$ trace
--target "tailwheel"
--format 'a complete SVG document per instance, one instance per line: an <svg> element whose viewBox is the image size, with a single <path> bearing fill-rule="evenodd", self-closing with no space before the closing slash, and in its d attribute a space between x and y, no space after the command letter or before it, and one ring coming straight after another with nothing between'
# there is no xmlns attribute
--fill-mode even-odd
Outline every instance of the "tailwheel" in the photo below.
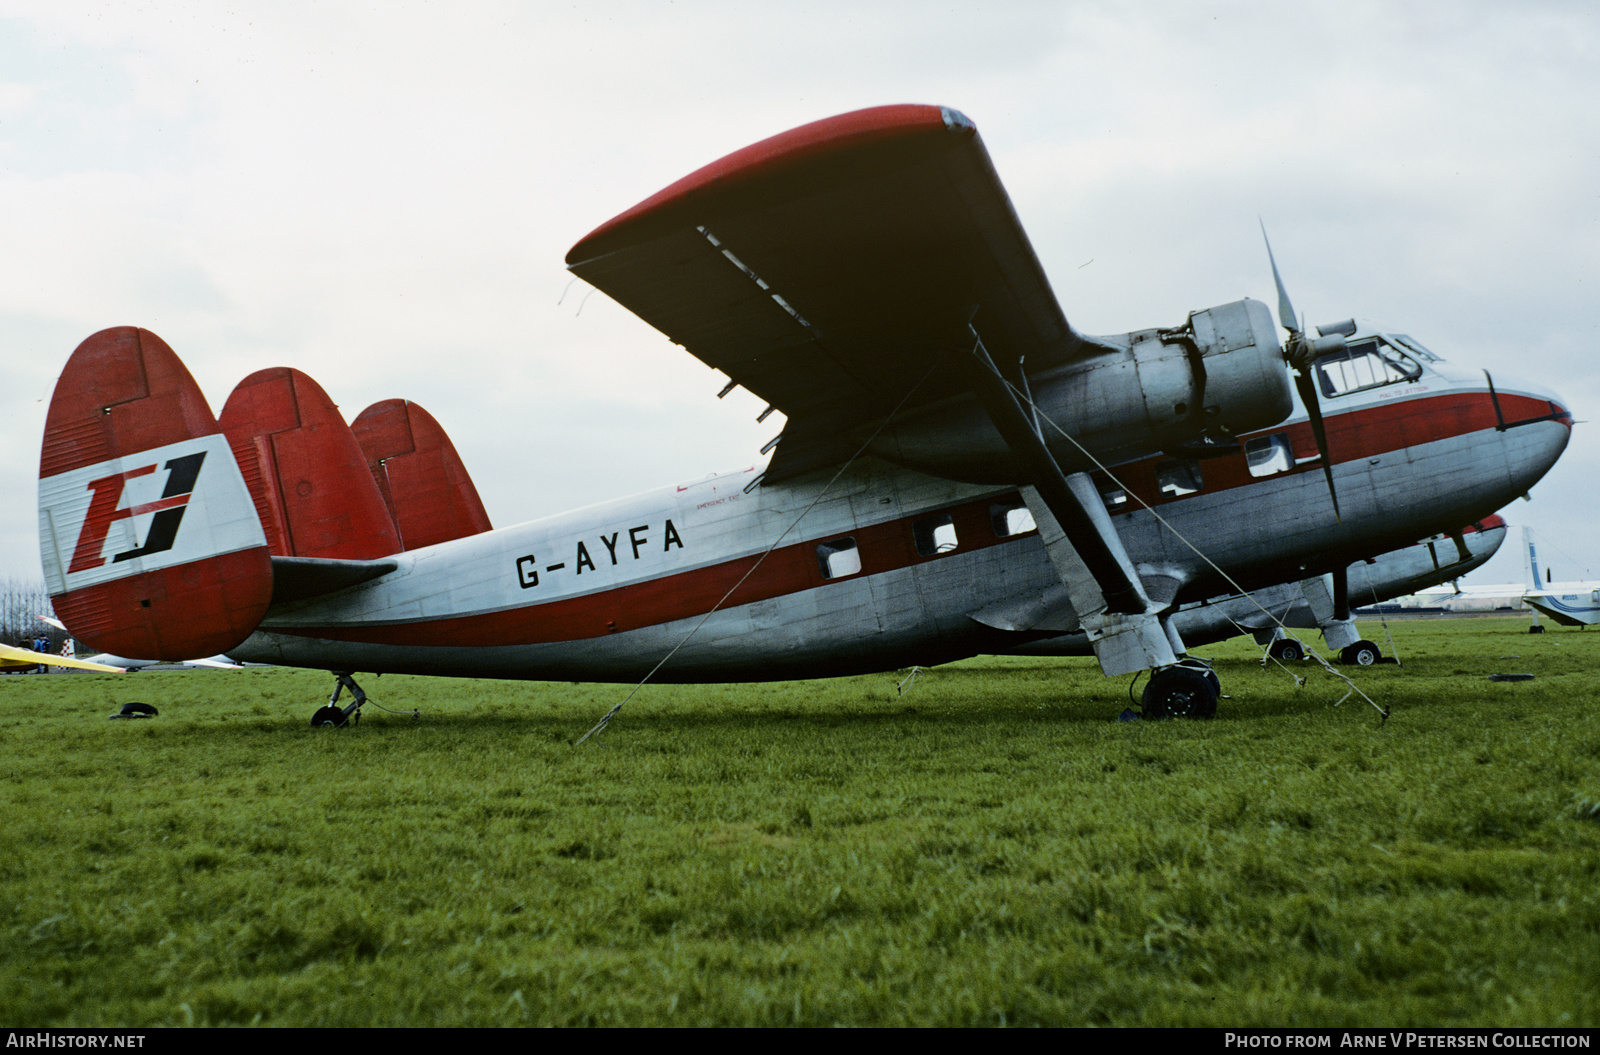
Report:
<svg viewBox="0 0 1600 1055"><path fill-rule="evenodd" d="M1178 717L1209 719L1215 714L1219 695L1217 678L1209 669L1178 665L1154 671L1141 699L1144 718L1159 719Z"/></svg>
<svg viewBox="0 0 1600 1055"><path fill-rule="evenodd" d="M361 706L367 702L367 697L348 672L332 672L337 680L328 704L314 712L309 725L312 729L328 728L344 728L359 722ZM348 707L340 709L336 704L342 693L348 687L354 700Z"/></svg>
<svg viewBox="0 0 1600 1055"><path fill-rule="evenodd" d="M314 729L323 728L345 728L348 724L348 720L341 709L333 706L325 706L318 709L313 715L310 722L310 727Z"/></svg>
<svg viewBox="0 0 1600 1055"><path fill-rule="evenodd" d="M1348 665L1370 666L1379 662L1382 658L1381 651L1372 641L1362 640L1348 646L1341 651L1340 658L1342 663Z"/></svg>

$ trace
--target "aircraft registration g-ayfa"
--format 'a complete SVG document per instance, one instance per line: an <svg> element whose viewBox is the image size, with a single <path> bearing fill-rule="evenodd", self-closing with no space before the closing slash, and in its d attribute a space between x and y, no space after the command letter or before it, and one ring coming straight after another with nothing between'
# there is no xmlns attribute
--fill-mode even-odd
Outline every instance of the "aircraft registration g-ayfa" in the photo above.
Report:
<svg viewBox="0 0 1600 1055"><path fill-rule="evenodd" d="M235 659L331 669L340 685L312 722L340 724L365 700L349 675L361 671L523 679L729 681L823 677L931 664L1083 634L1108 676L1150 669L1145 714L1210 716L1218 700L1215 680L1188 660L1171 614L1182 604L1287 583L1327 581L1330 645L1352 645L1346 565L1447 532L1467 559L1460 529L1527 491L1564 450L1572 418L1552 393L1520 382L1453 370L1413 338L1350 322L1305 336L1278 280L1283 346L1267 306L1247 299L1191 313L1178 324L1098 338L1069 326L970 119L947 107L904 105L856 111L791 130L715 161L595 229L567 254L570 269L788 417L769 464L494 531L450 442L420 407L394 399L367 409L349 426L304 373L272 368L244 380L215 419L188 373L158 336L129 326L91 335L68 361L50 405L40 470L41 548L55 610L79 638L112 654L178 659L224 652Z"/></svg>

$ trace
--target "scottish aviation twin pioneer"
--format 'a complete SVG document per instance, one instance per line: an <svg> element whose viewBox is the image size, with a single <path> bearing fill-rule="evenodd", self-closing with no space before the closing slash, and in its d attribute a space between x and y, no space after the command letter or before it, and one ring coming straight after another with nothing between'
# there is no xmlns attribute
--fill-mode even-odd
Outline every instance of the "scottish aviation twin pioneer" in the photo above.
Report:
<svg viewBox="0 0 1600 1055"><path fill-rule="evenodd" d="M1092 649L1107 675L1151 669L1146 714L1212 714L1216 682L1186 659L1175 613L1207 600L1286 588L1309 600L1330 646L1370 659L1349 618L1349 565L1443 533L1454 541L1429 550L1443 579L1475 558L1463 531L1531 487L1564 450L1572 418L1552 393L1520 382L1453 370L1414 338L1351 321L1303 335L1279 279L1280 344L1269 308L1249 299L1194 312L1178 325L1092 338L1068 325L971 121L950 108L904 105L856 111L779 134L701 169L592 231L568 253L569 268L788 417L769 465L494 531L450 442L420 407L396 399L368 409L349 427L308 376L280 368L247 377L215 419L188 373L159 337L131 327L90 336L67 363L50 407L40 469L41 548L56 613L85 641L114 654L175 659L211 655L333 670L353 690L350 672L622 681L724 681L817 677L936 663L979 653ZM343 722L364 696L346 708L319 710L317 721Z"/></svg>

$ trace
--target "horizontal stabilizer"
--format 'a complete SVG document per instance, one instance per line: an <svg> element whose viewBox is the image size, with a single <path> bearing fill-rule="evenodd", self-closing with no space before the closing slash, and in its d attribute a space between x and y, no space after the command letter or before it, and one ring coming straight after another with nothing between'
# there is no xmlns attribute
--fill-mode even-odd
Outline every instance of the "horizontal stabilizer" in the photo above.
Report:
<svg viewBox="0 0 1600 1055"><path fill-rule="evenodd" d="M309 599L331 593L378 578L397 569L399 563L393 559L361 561L274 556L272 560L274 583L272 602L276 604Z"/></svg>
<svg viewBox="0 0 1600 1055"><path fill-rule="evenodd" d="M217 422L193 378L165 342L149 331L123 326L98 332L79 345L61 373L49 408L41 457L39 501L41 558L54 609L75 637L104 652L172 659L212 655L236 647L255 629L270 602L272 579L269 552L251 497Z"/></svg>
<svg viewBox="0 0 1600 1055"><path fill-rule="evenodd" d="M422 407L406 400L392 399L371 405L350 424L397 530L404 549L411 550L489 531L492 526L474 485L451 441L434 418Z"/></svg>
<svg viewBox="0 0 1600 1055"><path fill-rule="evenodd" d="M399 537L357 441L330 398L314 380L296 369L278 367L255 372L239 384L226 402L220 420L254 500L273 555L340 560L369 560L400 552Z"/></svg>

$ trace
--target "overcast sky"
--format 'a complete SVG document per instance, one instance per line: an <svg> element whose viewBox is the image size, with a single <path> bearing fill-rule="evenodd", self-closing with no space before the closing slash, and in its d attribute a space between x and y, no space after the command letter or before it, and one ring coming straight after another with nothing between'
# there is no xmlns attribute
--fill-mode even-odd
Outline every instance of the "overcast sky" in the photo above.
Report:
<svg viewBox="0 0 1600 1055"><path fill-rule="evenodd" d="M807 121L866 106L907 101L954 106L975 120L1069 319L1088 334L1182 324L1187 312L1246 297L1276 300L1256 218L1264 217L1295 304L1314 323L1361 315L1414 335L1457 364L1542 381L1566 397L1580 421L1563 461L1507 519L1534 527L1557 578L1600 577L1598 379L1593 319L1600 273L1600 8L1592 3L1204 3L627 3L0 3L0 575L37 579L36 476L45 405L67 355L88 334L114 324L150 327L174 346L217 411L239 379L264 366L297 366L320 381L349 418L377 400L405 396L430 409L454 439L497 526L754 463L780 419L754 423L762 405L742 391L717 401L724 379L564 271L564 252L592 228L693 169L744 145ZM1521 580L1511 545L1474 582Z"/></svg>

